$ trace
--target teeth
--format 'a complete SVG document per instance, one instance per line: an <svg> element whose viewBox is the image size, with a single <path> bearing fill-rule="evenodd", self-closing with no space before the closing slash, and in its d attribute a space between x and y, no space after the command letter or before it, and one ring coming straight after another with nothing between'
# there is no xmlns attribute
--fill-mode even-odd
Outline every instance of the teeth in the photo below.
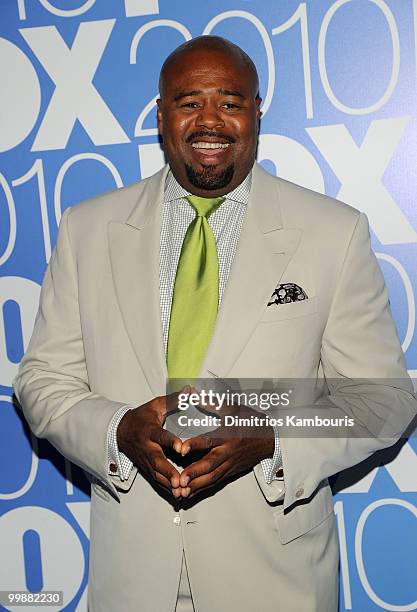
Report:
<svg viewBox="0 0 417 612"><path fill-rule="evenodd" d="M211 149L226 148L230 145L227 143L205 142L196 142L192 144L193 149L194 148L201 149Z"/></svg>

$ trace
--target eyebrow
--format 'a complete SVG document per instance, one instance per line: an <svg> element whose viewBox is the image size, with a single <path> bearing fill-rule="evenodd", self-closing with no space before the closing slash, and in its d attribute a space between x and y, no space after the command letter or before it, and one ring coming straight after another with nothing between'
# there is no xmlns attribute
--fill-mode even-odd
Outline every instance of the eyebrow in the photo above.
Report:
<svg viewBox="0 0 417 612"><path fill-rule="evenodd" d="M179 93L174 97L174 101L177 101L183 98L197 96L203 93L202 90L193 90L189 91L183 91ZM228 90L220 88L216 91L221 95L238 97L245 100L245 96L240 92L236 90Z"/></svg>
<svg viewBox="0 0 417 612"><path fill-rule="evenodd" d="M202 93L201 90L193 90L191 91L183 91L176 95L174 99L176 101L181 99L185 97L189 97L198 95Z"/></svg>
<svg viewBox="0 0 417 612"><path fill-rule="evenodd" d="M229 96L233 96L238 97L242 99L246 98L245 97L242 93L236 90L231 90L219 89L218 92L219 93L222 95Z"/></svg>

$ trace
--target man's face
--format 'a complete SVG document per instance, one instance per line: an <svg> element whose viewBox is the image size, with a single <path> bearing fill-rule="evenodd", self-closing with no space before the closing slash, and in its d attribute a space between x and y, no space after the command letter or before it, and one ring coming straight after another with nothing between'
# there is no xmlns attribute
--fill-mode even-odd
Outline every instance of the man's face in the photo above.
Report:
<svg viewBox="0 0 417 612"><path fill-rule="evenodd" d="M163 138L165 154L175 177L182 186L193 194L203 197L215 197L229 192L239 185L250 171L255 159L260 112L259 108L260 98L256 97L257 84L249 67L232 55L218 50L199 48L182 53L166 72L160 100L158 100L158 126Z"/></svg>

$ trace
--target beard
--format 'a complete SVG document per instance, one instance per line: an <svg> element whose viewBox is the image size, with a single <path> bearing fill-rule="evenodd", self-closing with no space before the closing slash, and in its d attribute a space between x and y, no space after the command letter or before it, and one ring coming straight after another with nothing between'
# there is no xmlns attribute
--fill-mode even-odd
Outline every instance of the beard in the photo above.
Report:
<svg viewBox="0 0 417 612"><path fill-rule="evenodd" d="M199 172L195 170L192 166L185 164L185 167L188 179L193 186L199 189L208 190L218 190L227 186L231 181L234 175L235 167L233 163L228 166L222 171L216 174L216 166L212 165L205 166L203 170Z"/></svg>

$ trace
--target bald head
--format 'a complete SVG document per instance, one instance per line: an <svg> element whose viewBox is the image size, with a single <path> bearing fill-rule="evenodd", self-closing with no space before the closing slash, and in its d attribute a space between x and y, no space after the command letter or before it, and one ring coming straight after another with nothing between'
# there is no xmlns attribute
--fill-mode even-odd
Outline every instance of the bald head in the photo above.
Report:
<svg viewBox="0 0 417 612"><path fill-rule="evenodd" d="M159 90L162 98L164 95L166 81L174 76L177 70L181 70L181 66L187 61L187 55L200 51L211 53L214 55L222 55L227 57L236 64L237 68L241 67L242 70L248 73L252 82L254 98L259 95L259 81L256 67L251 58L238 46L228 40L218 36L204 35L192 39L182 44L173 51L166 59L161 68L159 83Z"/></svg>

